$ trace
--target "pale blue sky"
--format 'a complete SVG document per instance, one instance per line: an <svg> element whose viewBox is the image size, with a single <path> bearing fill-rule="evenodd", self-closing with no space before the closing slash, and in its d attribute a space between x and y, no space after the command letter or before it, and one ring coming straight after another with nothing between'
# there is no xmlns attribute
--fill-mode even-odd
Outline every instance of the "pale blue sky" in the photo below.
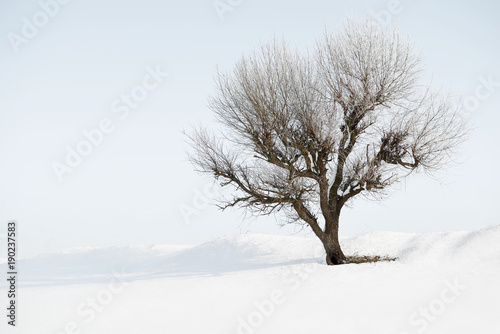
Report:
<svg viewBox="0 0 500 334"><path fill-rule="evenodd" d="M0 0L0 207L1 227L11 218L20 221L20 254L26 256L68 247L125 244L196 244L223 235L248 232L290 234L295 228L278 229L272 217L243 222L241 211L222 213L212 207L196 208L195 190L201 191L209 181L196 174L186 159L187 145L181 131L191 124L210 122L213 118L207 107L207 97L213 90L213 77L216 66L229 69L241 56L274 36L283 37L298 48L312 47L325 28L336 29L348 15L364 17L369 10L383 19L398 22L402 33L411 37L424 58L428 75L435 84L478 103L470 112L471 122L476 127L460 158L464 163L444 172L439 181L417 176L410 179L382 203L356 201L353 210L344 211L341 224L341 235L351 235L377 230L419 232L443 230L474 229L499 223L497 190L500 186L497 174L498 163L500 86L484 87L480 80L500 82L499 47L498 41L500 4L494 1L469 2L445 1L309 1L219 1L236 4L220 18L211 0L182 1L135 0L71 1L48 9L52 14L45 23L40 3L49 4L52 0L14 2ZM52 168L53 161L64 162L67 145L74 148L85 138L81 131L96 128L102 119L110 119L115 126L73 172L64 175L60 183ZM169 74L124 120L112 110L112 103L142 83L150 68L157 68ZM22 36L26 21L39 23L40 27L16 49L11 42L13 36ZM179 212L191 206L198 212L185 220Z"/></svg>

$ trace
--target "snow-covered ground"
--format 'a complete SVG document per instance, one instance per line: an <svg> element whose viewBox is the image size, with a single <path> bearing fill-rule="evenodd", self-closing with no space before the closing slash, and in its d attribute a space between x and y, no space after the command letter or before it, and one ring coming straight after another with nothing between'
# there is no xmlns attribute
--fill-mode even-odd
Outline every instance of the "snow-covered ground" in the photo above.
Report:
<svg viewBox="0 0 500 334"><path fill-rule="evenodd" d="M500 225L476 231L418 234L375 232L342 240L345 254L384 255L399 258L395 261L326 267L321 245L315 239L264 235L244 235L222 238L197 246L135 246L104 248L80 248L19 261L18 327L6 326L5 314L0 327L3 333L49 334L104 333L128 334L227 333L305 333L309 334L338 333L402 334L407 333L500 333ZM6 296L6 284L2 279L1 295Z"/></svg>

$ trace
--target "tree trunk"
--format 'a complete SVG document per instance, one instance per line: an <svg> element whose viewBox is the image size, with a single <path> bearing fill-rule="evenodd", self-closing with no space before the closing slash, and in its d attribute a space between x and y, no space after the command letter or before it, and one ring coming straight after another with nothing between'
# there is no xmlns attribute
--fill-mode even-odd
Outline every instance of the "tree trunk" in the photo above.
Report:
<svg viewBox="0 0 500 334"><path fill-rule="evenodd" d="M329 224L329 228L326 229L325 235L322 239L326 254L326 263L329 265L334 265L343 264L346 258L341 249L338 236L339 224L339 215L337 215L332 223L333 224Z"/></svg>
<svg viewBox="0 0 500 334"><path fill-rule="evenodd" d="M343 264L346 258L342 251L338 240L338 236L333 237L331 236L327 236L323 243L325 249L326 255L326 263L329 265L334 265Z"/></svg>

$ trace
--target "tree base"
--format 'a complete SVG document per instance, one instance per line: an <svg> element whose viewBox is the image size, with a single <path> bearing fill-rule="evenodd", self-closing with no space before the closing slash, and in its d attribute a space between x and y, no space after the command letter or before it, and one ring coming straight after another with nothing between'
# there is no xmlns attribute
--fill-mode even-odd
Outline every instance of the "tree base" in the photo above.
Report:
<svg viewBox="0 0 500 334"><path fill-rule="evenodd" d="M337 265L344 264L346 260L346 258L342 251L340 250L340 246L337 251L333 252L327 252L326 257L326 261L327 265Z"/></svg>

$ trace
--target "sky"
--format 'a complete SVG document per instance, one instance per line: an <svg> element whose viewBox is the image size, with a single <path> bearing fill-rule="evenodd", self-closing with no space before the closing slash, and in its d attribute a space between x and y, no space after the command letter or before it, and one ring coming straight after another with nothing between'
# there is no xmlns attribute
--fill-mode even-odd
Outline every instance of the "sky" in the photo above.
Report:
<svg viewBox="0 0 500 334"><path fill-rule="evenodd" d="M474 131L456 159L458 163L435 176L414 175L391 190L389 197L381 202L359 199L342 213L340 235L351 236L378 230L412 232L471 230L499 223L498 200L499 179L497 175L500 115L499 20L500 4L492 0L477 2L437 1L295 1L195 0L191 1L71 0L10 1L0 0L0 224L0 242L5 250L5 234L8 220L17 220L19 256L25 257L72 247L136 244L198 244L221 236L248 233L312 236L311 231L295 226L279 227L280 216L249 218L240 210L220 211L212 205L212 194L218 191L210 179L195 172L185 154L190 150L184 133L194 124L210 124L215 120L207 105L207 97L214 92L214 75L217 68L230 69L241 56L275 37L283 38L299 49L311 49L325 30L336 31L348 16L364 18L368 15L384 25L397 24L402 34L412 39L424 60L426 76L434 85L461 97Z"/></svg>

